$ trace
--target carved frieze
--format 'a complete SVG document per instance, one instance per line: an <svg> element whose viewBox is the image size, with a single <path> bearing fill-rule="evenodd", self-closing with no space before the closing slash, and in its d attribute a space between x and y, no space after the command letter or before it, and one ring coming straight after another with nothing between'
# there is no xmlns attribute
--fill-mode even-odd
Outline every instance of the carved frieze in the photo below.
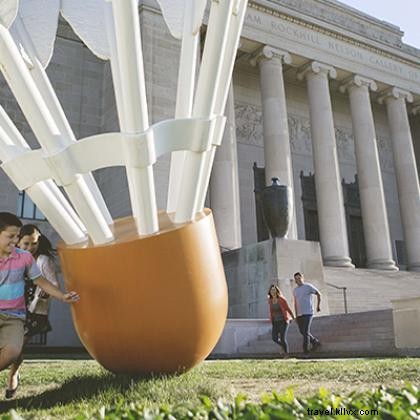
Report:
<svg viewBox="0 0 420 420"><path fill-rule="evenodd" d="M261 109L255 106L247 104L235 104L235 111L237 135L238 142L251 145L263 147L263 125ZM312 156L312 145L310 125L310 120L308 117L288 114L288 122L289 134L292 153L297 154ZM339 162L343 162L356 165L354 138L350 128L336 127L335 132L338 158ZM383 171L393 171L393 160L391 144L389 137L378 136L377 141L379 155L381 167Z"/></svg>
<svg viewBox="0 0 420 420"><path fill-rule="evenodd" d="M336 142L337 146L338 160L341 162L355 163L355 158L354 141L353 137L352 132L340 127L336 127L335 130Z"/></svg>
<svg viewBox="0 0 420 420"><path fill-rule="evenodd" d="M261 109L249 104L235 104L236 133L238 142L259 146L263 146L263 126Z"/></svg>
<svg viewBox="0 0 420 420"><path fill-rule="evenodd" d="M394 172L393 161L393 154L392 150L391 141L388 137L382 136L377 136L377 141L378 151L381 169L384 171Z"/></svg>
<svg viewBox="0 0 420 420"><path fill-rule="evenodd" d="M308 155L312 155L312 148L310 126L310 119L299 116L289 115L288 117L289 133L291 145L291 149L292 153L304 154Z"/></svg>

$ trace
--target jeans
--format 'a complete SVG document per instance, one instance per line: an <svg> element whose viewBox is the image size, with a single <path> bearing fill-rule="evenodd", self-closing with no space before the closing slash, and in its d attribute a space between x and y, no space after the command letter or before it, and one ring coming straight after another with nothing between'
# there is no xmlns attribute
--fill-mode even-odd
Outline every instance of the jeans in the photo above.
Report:
<svg viewBox="0 0 420 420"><path fill-rule="evenodd" d="M272 339L275 343L280 345L283 349L285 353L288 353L289 347L288 349L287 335L288 329L290 324L283 320L279 320L281 321L273 321L272 326Z"/></svg>
<svg viewBox="0 0 420 420"><path fill-rule="evenodd" d="M309 342L313 345L319 343L319 340L310 333L310 328L312 321L313 315L303 315L296 317L297 325L298 323L299 330L303 337L303 349L304 353L308 353L309 349Z"/></svg>

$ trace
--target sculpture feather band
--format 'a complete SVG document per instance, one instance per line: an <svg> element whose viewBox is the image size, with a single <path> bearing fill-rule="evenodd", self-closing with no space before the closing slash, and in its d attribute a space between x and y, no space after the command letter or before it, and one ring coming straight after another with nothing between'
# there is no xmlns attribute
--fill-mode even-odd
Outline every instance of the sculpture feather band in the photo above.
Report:
<svg viewBox="0 0 420 420"><path fill-rule="evenodd" d="M83 174L101 168L116 166L123 166L143 168L154 164L159 157L169 152L186 150L197 153L208 151L211 147L220 145L222 138L226 119L223 115L208 119L193 118L185 119L168 120L157 123L141 134L110 133L91 136L80 140L67 146L58 153L51 155L42 150L31 150L18 145L10 145L5 151L9 151L9 158L4 158L1 167L14 183L19 190L24 190L39 182L53 179L59 186L64 186L72 182L77 174ZM31 172L22 172L23 167L31 168Z"/></svg>

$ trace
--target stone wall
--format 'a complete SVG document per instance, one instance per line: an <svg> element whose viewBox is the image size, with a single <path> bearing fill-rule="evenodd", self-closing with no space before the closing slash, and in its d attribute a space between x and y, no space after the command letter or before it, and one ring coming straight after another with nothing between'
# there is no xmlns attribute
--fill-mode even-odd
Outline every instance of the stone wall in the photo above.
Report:
<svg viewBox="0 0 420 420"><path fill-rule="evenodd" d="M268 318L267 294L271 284L277 284L293 309L293 303L292 292L294 287L293 274L298 271L304 273L306 280L316 286L323 296L320 315L329 315L329 308L319 243L314 242L293 240L272 239L265 241L245 246L239 249L226 252L222 254L225 272L227 280L229 297L229 305L228 318Z"/></svg>

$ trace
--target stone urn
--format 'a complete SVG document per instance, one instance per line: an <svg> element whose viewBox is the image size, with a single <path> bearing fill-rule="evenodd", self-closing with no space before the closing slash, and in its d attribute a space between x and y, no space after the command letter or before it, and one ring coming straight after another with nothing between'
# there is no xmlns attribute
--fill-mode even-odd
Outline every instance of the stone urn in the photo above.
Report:
<svg viewBox="0 0 420 420"><path fill-rule="evenodd" d="M272 185L264 188L261 192L261 197L262 209L264 220L272 238L284 238L287 234L291 220L293 211L292 206L293 201L291 197L292 192L290 187L284 185L280 185L279 180L279 178L272 178Z"/></svg>

